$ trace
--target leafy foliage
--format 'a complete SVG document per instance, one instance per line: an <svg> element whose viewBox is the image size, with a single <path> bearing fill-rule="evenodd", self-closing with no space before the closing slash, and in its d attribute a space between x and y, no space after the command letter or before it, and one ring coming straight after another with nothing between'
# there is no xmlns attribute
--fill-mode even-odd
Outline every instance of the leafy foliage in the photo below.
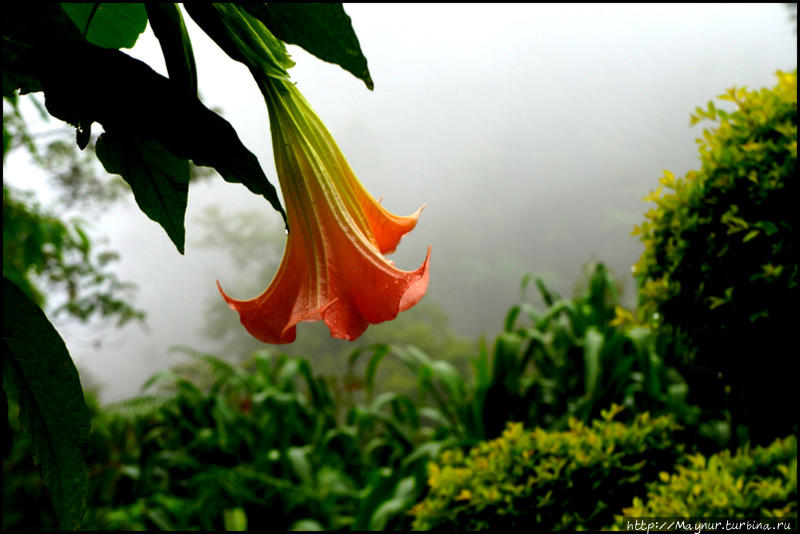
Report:
<svg viewBox="0 0 800 534"><path fill-rule="evenodd" d="M675 421L686 419L685 404L664 402L664 388L645 395L633 371L606 394L598 387L587 393L584 385L559 387L575 370L543 375L533 366L518 366L523 350L508 350L509 335L535 329L519 326L523 316L532 321L539 311L521 304L509 312L508 330L499 336L492 355L484 346L473 361L475 375L468 381L450 361L432 358L416 347L379 345L357 349L350 357L354 372L342 382L314 375L308 360L260 351L241 367L184 348L198 363L160 373L146 385L147 394L94 413L88 458L90 473L89 509L82 527L92 529L198 529L247 528L383 530L421 528L476 528L488 523L557 528L611 524L612 514L645 492L645 483L671 467L689 437L693 449L694 429L680 429ZM599 411L603 421L592 417L593 410L575 409L567 420L541 417L550 427L536 422L539 414L489 402L488 390L503 398L515 398L525 383L535 392L541 379L565 406L585 406L590 395L632 404L630 411L640 412L640 406L656 406L662 415L618 416L622 407ZM606 271L594 265L586 293L571 301L558 298L539 281L539 288L550 307L581 309L581 318L594 317L600 331L622 336L630 325L608 326L614 301L602 287L611 280ZM415 392L388 391L377 388L379 371L392 358L411 371ZM524 432L520 422L510 425L497 441L483 441L497 419L505 424L517 413L526 413L531 432ZM613 345L620 354L607 356L617 366L627 352L623 343ZM355 378L355 367L366 354L361 377ZM566 351L582 362L582 351ZM545 337L555 326L537 332ZM570 324L564 314L562 329Z"/></svg>
<svg viewBox="0 0 800 534"><path fill-rule="evenodd" d="M366 529L410 529L412 517L406 513L426 495L426 465L442 451L480 443L497 420L510 421L519 409L490 402L492 398L513 398L531 377L542 378L532 366L518 366L524 351L508 349L509 334L531 330L519 326L522 317L535 312L521 305L510 312L509 330L499 337L492 357L484 347L473 361L475 376L467 381L453 362L432 358L416 347L379 345L358 349L351 356L352 374L342 383L313 376L307 360L259 352L242 370L212 357L192 352L201 364L158 375L150 384L151 394L112 407L94 418L90 459L90 507L84 527L106 529L223 528L227 522L242 521L252 528L281 521L282 528L305 527ZM414 387L407 392L378 388L380 371L392 359L411 371ZM614 306L602 299L593 301L582 294L572 306L606 324ZM591 271L595 294L612 281L605 270L595 265ZM632 395L638 410L638 387L626 392L625 388L613 388L607 398L624 402ZM586 394L584 387L563 390L565 406L579 402ZM552 306L561 301L540 282L540 289ZM565 371L544 381L553 387L570 374ZM541 419L550 425L571 428L562 418ZM574 410L572 416L591 417L592 410ZM369 354L360 371L364 378L355 378L357 364ZM655 403L663 412L677 405ZM536 427L535 412L527 423ZM677 439L681 433L673 428L670 435ZM508 378L522 369L515 382Z"/></svg>
<svg viewBox="0 0 800 534"><path fill-rule="evenodd" d="M42 157L39 150L30 133L26 122L20 109L20 98L15 94L3 97L3 165L6 160L6 155L18 146L25 146L28 150L36 164L42 164ZM47 112L39 105L37 105L37 110L42 118L47 118Z"/></svg>
<svg viewBox="0 0 800 534"><path fill-rule="evenodd" d="M36 7L17 5L4 18L3 35L9 51L4 53L3 95L11 97L18 88L23 92L44 90L48 112L76 127L78 147L87 146L93 121L101 123L108 135L114 135L113 151L101 150L96 154L105 167L121 174L134 190L138 202L147 215L163 226L182 254L184 246L183 223L187 192L184 168L190 158L195 164L214 167L226 181L243 184L253 192L263 196L286 218L274 187L268 182L255 156L242 145L231 125L197 101L197 74L191 45L182 17L174 4L63 3ZM282 36L324 59L341 65L372 87L372 82L350 21L340 4L289 7L227 4L185 5L191 16L232 58L247 64L257 81L266 73L288 79L287 68L293 65L282 41L266 28L273 27ZM133 46L150 18L162 48L171 78L163 78L142 63L114 49ZM143 157L142 147L154 148L159 158ZM167 180L142 180L142 176L166 176Z"/></svg>
<svg viewBox="0 0 800 534"><path fill-rule="evenodd" d="M263 196L279 211L283 213L274 188L267 180L255 156L244 147L229 123L202 105L196 97L188 96L185 90L156 73L145 64L116 50L103 49L85 41L81 36L69 31L69 22L58 6L48 4L46 8L17 7L10 15L20 26L4 26L4 31L20 50L11 62L10 69L25 78L37 80L44 89L48 113L78 127L79 138L86 137L93 122L100 122L108 133L116 133L130 140L158 142L175 157L183 160L192 159L195 164L214 167L226 181L243 184L255 193ZM183 212L179 204L169 206L169 212L183 221ZM136 173L138 166L123 173ZM135 143L130 150L136 153Z"/></svg>
<svg viewBox="0 0 800 534"><path fill-rule="evenodd" d="M88 42L106 48L131 48L145 29L147 25L148 15L142 3L61 3L62 8Z"/></svg>
<svg viewBox="0 0 800 534"><path fill-rule="evenodd" d="M526 425L565 429L570 416L586 422L599 416L602 406L617 402L638 410L656 413L672 412L678 414L683 422L696 422L698 409L686 404L687 387L678 373L663 364L660 351L666 350L667 339L642 326L629 327L613 324L619 311L618 296L613 279L601 263L587 266L588 286L583 294L573 299L562 299L548 289L540 279L535 280L547 308L540 311L525 301L511 308L505 321L506 329L496 339L492 354L483 343L472 360L473 380L469 383L449 362L433 359L415 347L377 347L370 357L366 371L366 391L372 391L375 370L386 356L397 358L417 377L419 393L416 402L432 401L434 407L448 419L454 436L476 440L494 438L501 433L507 421L520 421ZM351 356L351 365L363 354L358 350ZM520 318L526 318L530 324L523 325Z"/></svg>
<svg viewBox="0 0 800 534"><path fill-rule="evenodd" d="M671 466L681 452L680 446L673 445L671 435L676 425L671 417L650 418L647 412L637 415L629 425L611 420L622 408L615 405L589 426L571 418L567 431L548 431L541 428L526 433L521 423L509 423L499 438L478 445L465 454L458 450L447 451L428 466L430 493L413 509L415 530L478 530L503 528L520 529L537 528L550 530L598 527L608 522L621 503L634 496L659 469Z"/></svg>
<svg viewBox="0 0 800 534"><path fill-rule="evenodd" d="M91 498L96 505L88 516L84 526L105 529L185 529L198 526L207 530L223 528L224 510L242 509L250 529L271 526L284 529L313 510L327 498L332 505L351 484L343 479L339 487L317 486L324 457L313 455L309 441L316 444L330 427L332 404L325 383L312 377L307 363L262 355L255 357L248 371L234 368L219 360L198 354L207 370L205 387L168 372L155 377L150 383L172 393L167 396L146 397L116 406L98 418L92 438L91 460L94 473ZM120 445L110 450L105 444L109 441Z"/></svg>
<svg viewBox="0 0 800 534"><path fill-rule="evenodd" d="M623 509L623 515L630 517L750 517L797 518L797 441L794 435L775 441L767 447L745 447L732 454L727 449L708 458L700 454L690 455L683 459L674 472L660 472L659 480L649 483L646 499L635 497L631 506ZM616 528L621 530L621 523L618 517Z"/></svg>
<svg viewBox="0 0 800 534"><path fill-rule="evenodd" d="M372 90L374 85L369 73L366 59L363 54L349 17L340 3L311 3L303 5L287 3L260 4L247 2L242 5L248 12L263 23L282 41L300 46L320 59L337 64L364 82L368 89Z"/></svg>
<svg viewBox="0 0 800 534"><path fill-rule="evenodd" d="M2 487L3 499L2 519L4 531L24 528L31 531L57 530L59 526L51 497L33 460L30 436L26 435L22 429L20 421L20 405L12 398L8 398L6 403L8 416L5 436L8 442L4 444L3 469L3 483ZM4 388L2 397L6 400L6 393Z"/></svg>
<svg viewBox="0 0 800 534"><path fill-rule="evenodd" d="M72 132L64 128L41 132L41 135L58 136L45 145L41 155L41 168L49 174L51 188L58 196L53 203L62 213L68 210L84 213L105 211L130 194L130 189L121 178L109 176L99 171L95 154L95 139L90 140L86 148L82 152L74 145Z"/></svg>
<svg viewBox="0 0 800 534"><path fill-rule="evenodd" d="M667 350L674 350L669 339L644 326L626 321L632 314L620 306L620 297L615 280L604 264L592 262L585 267L586 289L574 299L564 299L546 288L542 280L537 278L535 283L547 308L539 311L524 301L510 310L505 323L506 332L499 338L496 346L494 368L504 381L519 381L518 385L503 389L518 392L513 399L497 399L493 402L498 406L508 403L531 411L516 413L509 420L529 421L537 425L563 428L568 417L573 416L585 422L600 416L600 410L615 401L640 412L647 411L654 413L672 412L680 415L684 422L695 418L697 409L686 405L687 386L680 375L662 361ZM528 325L518 324L520 317L527 319ZM530 372L528 379L523 378L527 368ZM527 277L521 286L524 295Z"/></svg>
<svg viewBox="0 0 800 534"><path fill-rule="evenodd" d="M137 203L143 212L153 220L160 223L180 252L184 252L185 233L184 222L190 174L188 162L174 156L156 141L134 137L130 138L123 135L105 133L98 138L96 147L97 155L108 172L121 174L130 185Z"/></svg>
<svg viewBox="0 0 800 534"><path fill-rule="evenodd" d="M351 408L340 423L334 391L327 380L312 376L308 361L260 352L242 369L212 357L189 351L199 362L192 380L172 372L162 373L149 382L152 394L112 406L95 416L90 437L91 505L83 527L103 529L220 529L235 518L253 528L291 528L316 524L328 529L384 527L416 501L414 469L422 476L425 461L438 449L430 444L415 455L411 452L419 440L413 424L397 419L397 409L412 409L389 395L367 406Z"/></svg>
<svg viewBox="0 0 800 534"><path fill-rule="evenodd" d="M16 285L3 277L3 316L2 325L3 347L3 390L19 407L20 427L25 437L30 440L32 454L51 495L60 526L65 529L77 529L86 506L87 475L83 452L89 429L89 414L84 403L78 375L63 341L40 309Z"/></svg>
<svg viewBox="0 0 800 534"><path fill-rule="evenodd" d="M108 251L93 253L92 244L79 221L66 223L54 215L45 212L28 198L17 199L18 194L4 185L3 190L3 274L16 284L32 300L41 307L45 302L45 294L58 291L67 297L53 312L57 315L63 313L87 322L91 317L115 317L118 325L145 318L143 312L130 305L128 293L135 287L130 283L120 281L116 275L107 268L108 263L118 258L116 253Z"/></svg>
<svg viewBox="0 0 800 534"><path fill-rule="evenodd" d="M113 252L95 250L80 220L65 221L56 213L45 212L33 199L33 195L16 192L3 184L3 269L4 273L3 310L3 398L7 407L8 443L4 449L3 530L22 523L29 529L76 529L85 511L88 486L84 452L89 422L78 375L62 340L39 308L47 304L56 316L64 314L87 321L94 317L116 317L118 325L145 317L127 301L133 285L121 282L106 266L118 256ZM85 159L77 157L75 147L57 139L41 149L20 111L17 96L4 98L4 157L19 146L25 146L36 164L49 173L63 191L59 206L104 204L116 198L118 191L97 180Z"/></svg>
<svg viewBox="0 0 800 534"><path fill-rule="evenodd" d="M4 183L3 190L3 274L21 288L25 294L40 306L47 305L56 317L63 314L86 322L95 317L116 318L118 327L132 320L144 320L144 313L130 303L135 284L121 281L109 268L109 264L120 257L112 250L97 250L87 233L85 220L65 217L63 210L76 207L84 212L97 209L105 209L124 192L124 184L98 179L90 159L81 156L76 147L62 139L67 130L53 130L32 134L20 109L20 98L13 96L4 98L4 163L6 155L21 147L25 148L35 164L47 173L59 194L56 205L60 211L45 210L36 201L33 194L17 191ZM39 139L42 134L57 137L43 146ZM28 102L40 108L37 100L31 97ZM47 118L45 110L39 109L41 117Z"/></svg>
<svg viewBox="0 0 800 534"><path fill-rule="evenodd" d="M697 355L685 368L689 382L703 385L692 390L700 405L721 408L728 404L735 419L750 426L754 437L763 440L791 431L797 424L774 408L792 400L793 381L788 347L792 346L798 294L796 238L795 234L797 186L797 74L778 72L778 86L754 91L733 88L719 98L737 106L731 113L709 102L707 110L697 108L691 123L706 119L717 122L713 130L706 129L699 140L701 168L678 180L667 170L659 187L648 198L656 203L637 232L646 247L634 270L641 288L640 312L647 318L669 325L688 338ZM662 185L673 192L661 195Z"/></svg>
<svg viewBox="0 0 800 534"><path fill-rule="evenodd" d="M29 128L30 117L24 116L21 106L23 100L34 107L39 118L49 125L49 116L39 100L33 94L24 99L14 95L3 99L3 127L4 145L3 160L5 165L6 157L20 148L26 149L34 164L45 171L49 176L51 185L57 194L56 204L66 209L76 208L83 212L90 210L105 210L115 201L121 199L126 190L123 180L104 180L101 173L96 172L97 167L94 155L94 143L91 139L82 153L74 142L74 133L67 127L56 127L41 131L31 132Z"/></svg>
<svg viewBox="0 0 800 534"><path fill-rule="evenodd" d="M175 3L145 2L147 16L153 31L160 43L170 79L179 87L184 88L190 95L197 96L197 74L192 45L180 11Z"/></svg>

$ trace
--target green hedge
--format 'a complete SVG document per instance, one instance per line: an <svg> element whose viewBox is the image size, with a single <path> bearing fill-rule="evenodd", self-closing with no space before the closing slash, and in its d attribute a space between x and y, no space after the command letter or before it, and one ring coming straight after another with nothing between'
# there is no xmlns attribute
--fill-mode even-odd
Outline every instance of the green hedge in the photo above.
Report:
<svg viewBox="0 0 800 534"><path fill-rule="evenodd" d="M701 167L678 180L667 170L658 188L646 198L657 205L647 213L645 222L633 232L640 234L645 250L633 270L640 286L640 311L645 319L674 327L696 350L696 357L681 369L690 386L694 402L702 407L723 410L729 407L735 421L751 427L751 438L765 443L794 431L797 423L774 408L792 399L795 354L785 350L794 344L798 297L795 225L797 210L797 72L789 73L777 72L778 84L772 89L732 89L718 98L733 104L734 111L726 111L709 102L707 109L697 108L691 123L708 120L717 122L698 139ZM662 187L671 190L662 195Z"/></svg>
<svg viewBox="0 0 800 534"><path fill-rule="evenodd" d="M673 473L661 472L658 480L648 485L646 501L636 497L630 507L623 509L624 517L702 517L711 518L728 517L766 517L797 518L797 441L794 435L776 441L767 447L741 448L734 456L727 450L711 456L707 460L702 454L689 455ZM622 517L618 515L616 528L622 530Z"/></svg>
<svg viewBox="0 0 800 534"><path fill-rule="evenodd" d="M655 477L659 471L671 468L683 448L673 443L672 435L678 426L670 415L652 418L646 413L638 415L629 425L611 420L622 408L615 405L588 426L572 418L567 431L524 430L521 423L509 423L501 437L478 445L465 454L459 449L444 451L437 463L431 462L428 467L430 492L413 510L415 530L470 530L513 528L569 529L598 527L613 521L613 513L637 494L643 493L645 482Z"/></svg>

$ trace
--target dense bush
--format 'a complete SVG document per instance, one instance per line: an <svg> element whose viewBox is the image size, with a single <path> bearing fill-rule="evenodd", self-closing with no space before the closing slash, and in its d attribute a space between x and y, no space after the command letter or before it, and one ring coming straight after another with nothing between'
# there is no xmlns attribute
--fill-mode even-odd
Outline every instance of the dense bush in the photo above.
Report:
<svg viewBox="0 0 800 534"><path fill-rule="evenodd" d="M646 318L672 326L679 335L685 335L695 349L695 359L683 367L684 377L694 386L691 393L700 406L721 409L729 406L736 422L749 425L753 438L762 441L796 430L796 420L785 416L779 408L791 399L796 351L790 351L797 322L798 289L795 232L798 193L797 184L797 73L778 73L778 86L751 92L743 88L730 90L718 98L735 103L736 109L730 113L709 102L707 111L698 107L692 123L705 119L717 122L716 128L704 131L699 143L701 168L678 180L667 170L660 183L672 191L661 196L661 186L648 197L656 203L637 232L646 247L634 270L640 284L640 310Z"/></svg>
<svg viewBox="0 0 800 534"><path fill-rule="evenodd" d="M336 470L334 478L319 486L319 477L330 476L338 459L321 454L310 454L314 444L320 443L327 431L336 426L334 406L326 383L312 376L306 361L257 355L244 370L202 354L191 380L173 372L161 373L152 380L155 393L112 406L94 417L87 460L90 466L90 505L82 527L105 530L157 529L166 530L198 528L214 531L229 527L234 518L252 528L289 528L294 521L314 517L330 526L336 526L344 497L355 492L355 482Z"/></svg>
<svg viewBox="0 0 800 534"><path fill-rule="evenodd" d="M573 299L564 299L552 292L537 278L536 283L546 307L542 311L525 302L511 308L506 320L505 333L499 337L496 345L494 367L496 373L503 373L502 381L519 383L518 389L504 384L489 411L494 414L504 404L512 405L515 412L507 420L525 421L528 425L549 428L564 428L569 417L575 417L584 422L599 417L602 409L615 402L630 408L629 413L648 411L654 414L669 412L678 415L682 422L696 419L697 409L686 405L687 385L675 369L664 364L663 355L672 341L647 327L625 320L633 315L620 306L620 296L614 278L602 263L592 262L585 266L586 288ZM519 393L516 399L502 398L516 389ZM516 365L508 364L505 360L515 361Z"/></svg>
<svg viewBox="0 0 800 534"><path fill-rule="evenodd" d="M228 530L266 528L285 530L406 528L412 519L403 513L415 503L425 476L425 463L449 442L439 442L415 410L392 394L382 395L367 404L350 405L328 380L313 375L307 360L260 352L240 368L207 355L193 353L198 363L156 375L149 385L150 394L102 408L88 398L93 414L87 460L89 467L89 506L81 528L91 530ZM56 528L56 521L47 491L32 463L29 441L20 432L16 405L11 402L9 424L15 438L4 459L4 530Z"/></svg>
<svg viewBox="0 0 800 534"><path fill-rule="evenodd" d="M702 454L688 455L674 473L660 472L660 479L649 484L646 499L635 497L631 506L622 510L625 517L748 517L787 517L796 519L797 509L797 441L794 435L779 439L767 447L745 448L738 450L734 456L727 449L706 459ZM617 520L616 529L624 530L621 515Z"/></svg>
<svg viewBox="0 0 800 534"><path fill-rule="evenodd" d="M455 437L476 441L498 437L508 421L518 421L529 427L539 426L549 429L565 429L570 416L584 422L599 417L603 407L615 403L624 404L631 414L641 411L676 414L682 424L697 422L697 409L686 404L687 386L677 371L663 364L661 353L670 339L644 326L624 323L619 316L633 315L619 307L619 295L613 278L602 263L591 263L586 267L587 288L573 299L565 299L550 291L540 279L535 280L545 305L542 310L525 301L513 307L506 317L504 331L497 338L491 353L483 344L473 361L473 380L466 380L447 362L434 359L413 347L377 347L367 366L367 388L370 389L375 369L388 354L399 359L417 376L419 395L413 402L423 405L430 401L435 409L447 418L447 430Z"/></svg>
<svg viewBox="0 0 800 534"><path fill-rule="evenodd" d="M589 426L572 418L567 431L549 431L538 428L530 432L524 431L521 423L510 423L499 438L479 444L465 455L458 449L445 451L438 461L429 464L429 492L425 499L413 508L415 530L440 530L457 531L510 528L519 529L569 529L599 527L608 523L619 506L644 489L644 484L661 470L670 468L682 449L673 443L672 434L676 427L673 418L666 416L651 419L646 412L638 416L628 425L611 420L622 408L615 405Z"/></svg>

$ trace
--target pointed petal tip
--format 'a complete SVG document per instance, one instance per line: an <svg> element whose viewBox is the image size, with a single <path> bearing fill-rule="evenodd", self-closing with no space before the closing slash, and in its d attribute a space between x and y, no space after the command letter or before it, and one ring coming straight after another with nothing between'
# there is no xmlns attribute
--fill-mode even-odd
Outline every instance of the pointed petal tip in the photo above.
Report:
<svg viewBox="0 0 800 534"><path fill-rule="evenodd" d="M423 210L427 207L428 203L423 203L415 212L406 218L409 219L413 222L406 232L413 230L416 226L418 222L420 216Z"/></svg>
<svg viewBox="0 0 800 534"><path fill-rule="evenodd" d="M379 249L382 254L386 255L394 253L402 240L403 236L415 228L422 211L427 205L427 203L425 203L413 213L411 215L399 217L394 215L395 219L404 221L401 226L401 230L395 234L387 236L388 238L381 237L379 240Z"/></svg>
<svg viewBox="0 0 800 534"><path fill-rule="evenodd" d="M415 212L410 215L409 215L404 218L413 220L413 226L410 226L412 227L407 230L409 231L415 227L419 217L421 213L427 205L427 203L423 203Z"/></svg>
<svg viewBox="0 0 800 534"><path fill-rule="evenodd" d="M399 303L399 313L407 310L419 302L424 296L427 291L430 273L429 269L431 250L429 245L425 260L420 268L415 271L420 276L408 286Z"/></svg>
<svg viewBox="0 0 800 534"><path fill-rule="evenodd" d="M224 292L218 279L217 278L216 283L217 287L221 295L226 302L229 306L230 307L235 310L236 309L233 304L231 298Z"/></svg>

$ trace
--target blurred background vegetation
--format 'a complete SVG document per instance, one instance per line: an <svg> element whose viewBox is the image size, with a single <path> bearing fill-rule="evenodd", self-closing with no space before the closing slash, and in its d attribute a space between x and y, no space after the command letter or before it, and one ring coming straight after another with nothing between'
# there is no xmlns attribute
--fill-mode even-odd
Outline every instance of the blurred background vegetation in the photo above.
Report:
<svg viewBox="0 0 800 534"><path fill-rule="evenodd" d="M797 72L778 74L775 88L728 91L726 110L710 104L695 111L696 122L711 121L699 140L701 167L678 178L667 171L650 199L656 204L636 230L645 248L635 268L639 301L635 309L621 301L621 283L601 261L586 261L572 296L561 296L541 277L525 276L495 339L466 339L452 332L442 308L429 298L391 322L371 327L355 345L332 340L323 324L309 325L295 344L276 350L234 333L241 328L235 315L209 305L204 331L211 354L176 346L189 360L150 379L138 397L102 406L95 386L84 387L93 420L87 452L90 487L84 530L410 530L466 530L503 526L560 529L620 527L623 516L777 517L797 520L797 419L792 409L797 291L795 233L797 186ZM83 231L81 221L41 209L35 199L3 185L3 271L50 314L107 328L146 318L135 306L135 287L120 280L107 267L117 253L99 248ZM49 140L31 137L14 98L4 98L4 154L23 147L52 178L66 207L84 202L83 210L109 209L128 186L97 173L61 130ZM251 212L230 216L210 208L199 221L206 231L197 243L227 252L251 286L231 287L231 294L248 295L261 291L280 259L284 231ZM57 529L51 499L31 458L31 444L20 430L19 407L2 396L8 411L3 467L3 530ZM251 253L255 246L267 248L266 255Z"/></svg>

